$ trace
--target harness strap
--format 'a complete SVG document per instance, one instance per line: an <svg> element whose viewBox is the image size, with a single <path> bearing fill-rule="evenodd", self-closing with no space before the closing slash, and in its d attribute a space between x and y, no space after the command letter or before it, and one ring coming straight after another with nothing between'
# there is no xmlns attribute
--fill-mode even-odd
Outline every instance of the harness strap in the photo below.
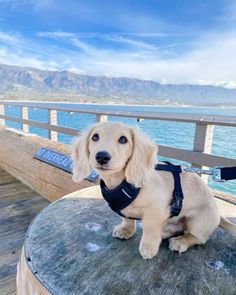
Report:
<svg viewBox="0 0 236 295"><path fill-rule="evenodd" d="M181 184L180 174L182 171L182 169L180 165L175 165L169 162L164 162L167 164L159 164L155 165L155 169L158 170L171 172L173 176L174 180L174 188L172 201L171 206L171 217L179 215L182 208L183 199L184 197Z"/></svg>
<svg viewBox="0 0 236 295"><path fill-rule="evenodd" d="M173 199L171 205L171 217L176 216L178 216L182 208L182 204L184 196L183 194L180 177L180 174L175 172L172 172L172 174L174 178L174 185L175 187L173 193Z"/></svg>
<svg viewBox="0 0 236 295"><path fill-rule="evenodd" d="M135 199L139 195L140 188L136 188L125 180L119 185L116 188L109 190L104 182L101 178L100 183L101 191L104 199L105 199L111 209L118 214L123 217L131 219L139 219L125 216L121 213L121 210L129 206ZM174 180L174 187L173 196L171 204L170 217L178 216L182 208L183 197L184 198L182 189L181 184L180 174L182 171L181 166L171 164L173 163L166 162L166 164L159 164L155 165L155 170L167 171L172 173Z"/></svg>
<svg viewBox="0 0 236 295"><path fill-rule="evenodd" d="M170 172L180 174L182 171L182 169L180 165L175 165L171 163L166 161L167 162L164 162L168 164L156 164L155 166L155 170L167 171Z"/></svg>

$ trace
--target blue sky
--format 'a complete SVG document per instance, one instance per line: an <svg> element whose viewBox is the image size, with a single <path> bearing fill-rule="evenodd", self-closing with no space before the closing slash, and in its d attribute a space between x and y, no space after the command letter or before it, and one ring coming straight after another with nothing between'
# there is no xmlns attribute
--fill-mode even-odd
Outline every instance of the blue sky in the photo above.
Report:
<svg viewBox="0 0 236 295"><path fill-rule="evenodd" d="M164 83L185 83L221 85L227 87L236 87L236 1L232 0L146 0L125 0L113 1L77 0L0 0L0 63L34 67L42 69L55 70L70 70L82 74L131 77L143 79L148 79Z"/></svg>

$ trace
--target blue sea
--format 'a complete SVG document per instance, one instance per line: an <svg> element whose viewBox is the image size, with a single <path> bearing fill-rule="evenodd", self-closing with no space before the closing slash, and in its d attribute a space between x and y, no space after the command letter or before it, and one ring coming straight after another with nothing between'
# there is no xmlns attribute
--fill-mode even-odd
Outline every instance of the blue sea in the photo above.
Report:
<svg viewBox="0 0 236 295"><path fill-rule="evenodd" d="M137 125L153 139L156 143L192 150L193 146L195 128L195 124L189 123L184 123L165 121L149 120L145 120L138 122L133 118L109 117L109 121L121 121L130 125ZM107 105L96 105L96 109L103 108L126 110L148 111L152 111L177 113L204 114L219 115L236 116L236 108L222 108L180 107L147 106ZM234 127L214 126L214 133L212 154L236 159L236 128ZM66 127L76 128L80 131L87 128L90 125L96 121L96 116L84 114L63 112L58 112L58 125ZM210 186L221 191L234 195L236 195L236 181L230 181L223 183L214 183L210 177L209 182ZM29 119L42 122L47 122L48 117L47 110L35 109L31 108L29 111ZM20 117L20 108L11 106L5 109L6 115ZM38 128L30 127L30 132L44 137L48 137L48 131ZM67 144L71 142L72 137L67 135L59 134L58 140ZM6 122L7 127L20 128L20 124L11 122ZM81 104L81 107L94 108L95 105ZM175 163L181 163L179 160L168 159Z"/></svg>

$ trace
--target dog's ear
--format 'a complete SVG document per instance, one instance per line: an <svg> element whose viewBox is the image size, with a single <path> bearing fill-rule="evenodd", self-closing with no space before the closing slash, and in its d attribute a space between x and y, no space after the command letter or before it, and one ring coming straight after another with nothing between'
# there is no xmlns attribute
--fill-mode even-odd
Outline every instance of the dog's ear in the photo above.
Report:
<svg viewBox="0 0 236 295"><path fill-rule="evenodd" d="M154 166L156 161L157 149L157 145L151 141L151 139L145 134L135 128L131 128L133 144L133 149L131 157L127 164L125 172L126 180L132 184L137 187L142 187L147 180L149 179L150 173L154 170Z"/></svg>
<svg viewBox="0 0 236 295"><path fill-rule="evenodd" d="M71 155L73 163L73 182L77 182L81 181L84 177L88 176L91 171L91 167L89 163L89 156L88 143L89 137L94 127L94 125L89 131L85 132L81 135L75 139L72 145L72 155Z"/></svg>

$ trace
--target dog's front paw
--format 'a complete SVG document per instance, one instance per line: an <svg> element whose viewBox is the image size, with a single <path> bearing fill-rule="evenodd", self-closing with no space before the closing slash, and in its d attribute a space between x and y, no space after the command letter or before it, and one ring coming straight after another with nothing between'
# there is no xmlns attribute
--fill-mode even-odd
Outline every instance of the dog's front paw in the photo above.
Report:
<svg viewBox="0 0 236 295"><path fill-rule="evenodd" d="M140 254L142 255L143 259L150 259L157 255L157 254L159 250L159 245L158 245L155 243L148 243L141 240L139 248Z"/></svg>
<svg viewBox="0 0 236 295"><path fill-rule="evenodd" d="M179 237L174 237L169 240L169 249L173 251L178 251L176 252L182 253L186 251L189 247L189 246L184 237L182 236L177 236Z"/></svg>
<svg viewBox="0 0 236 295"><path fill-rule="evenodd" d="M135 229L128 228L121 225L118 225L114 228L112 236L116 238L123 239L128 239L133 236L133 235L135 231Z"/></svg>

